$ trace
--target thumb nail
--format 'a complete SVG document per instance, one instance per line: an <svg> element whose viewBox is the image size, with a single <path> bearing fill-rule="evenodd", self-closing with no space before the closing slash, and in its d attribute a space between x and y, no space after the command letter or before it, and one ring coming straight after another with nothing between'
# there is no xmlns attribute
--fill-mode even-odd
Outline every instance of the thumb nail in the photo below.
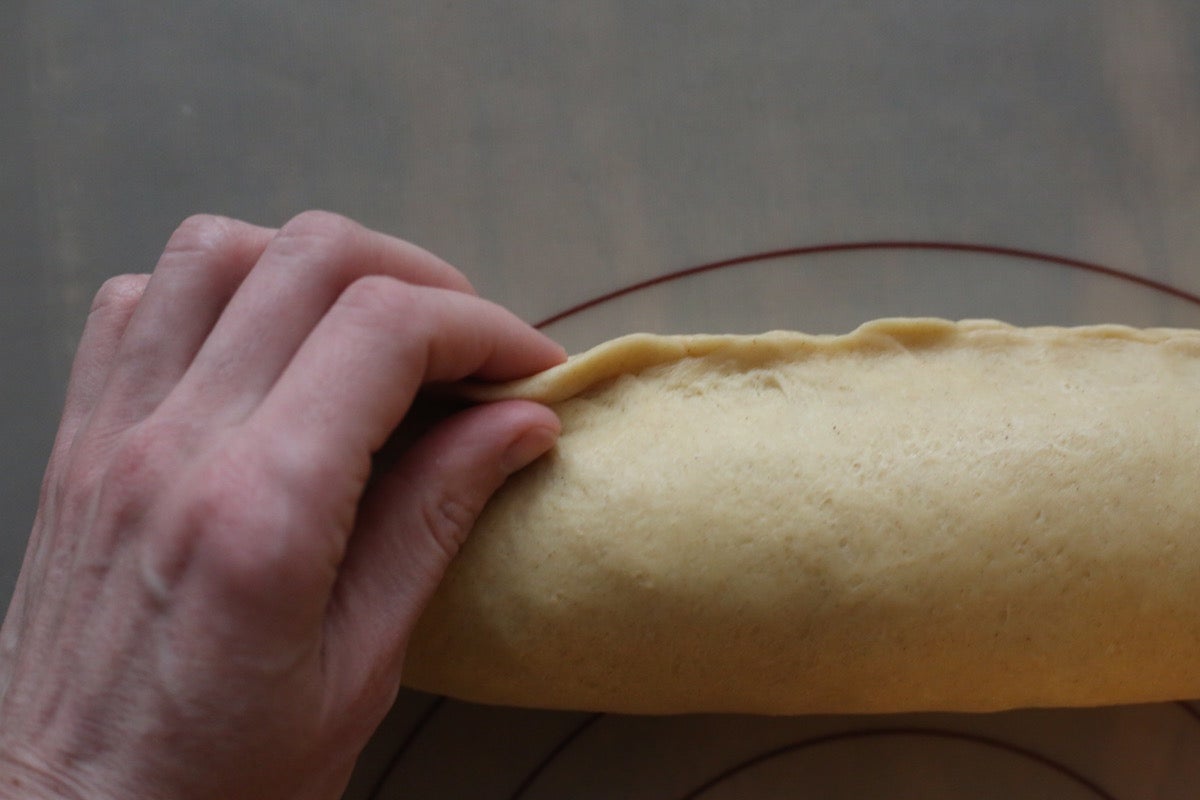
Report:
<svg viewBox="0 0 1200 800"><path fill-rule="evenodd" d="M528 430L509 446L501 458L500 465L505 474L511 474L527 466L550 449L554 444L557 438L557 431L544 427L538 427Z"/></svg>

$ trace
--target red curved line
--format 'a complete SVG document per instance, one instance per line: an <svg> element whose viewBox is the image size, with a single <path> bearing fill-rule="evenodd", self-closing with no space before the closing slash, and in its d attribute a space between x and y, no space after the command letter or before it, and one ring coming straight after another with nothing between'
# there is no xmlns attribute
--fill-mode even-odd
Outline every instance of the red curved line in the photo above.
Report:
<svg viewBox="0 0 1200 800"><path fill-rule="evenodd" d="M1198 722L1200 722L1200 711L1192 703L1193 701L1178 701L1176 704L1186 713L1191 717Z"/></svg>
<svg viewBox="0 0 1200 800"><path fill-rule="evenodd" d="M894 250L965 252L1039 261L1060 266L1103 275L1147 287L1200 306L1200 296L1166 283L1093 262L1039 251L996 245L942 241L875 240L859 242L838 242L765 251L698 265L663 274L622 287L564 309L536 323L535 327L541 328L616 298L659 284L719 269L790 257L857 251Z"/></svg>
<svg viewBox="0 0 1200 800"><path fill-rule="evenodd" d="M438 695L422 712L384 768L379 774L367 794L368 800L376 800L391 776L412 745L420 736L433 718L445 703L447 698Z"/></svg>
<svg viewBox="0 0 1200 800"><path fill-rule="evenodd" d="M1073 781L1090 791L1103 800L1117 800L1114 796L1090 779L1038 752L1010 743L976 734L938 729L906 728L883 728L885 729L855 730L819 736L771 750L729 768L682 796L679 800L695 800L715 786L741 772L775 758L805 749L847 740L901 736L914 736L957 740L1001 750L1033 761Z"/></svg>
<svg viewBox="0 0 1200 800"><path fill-rule="evenodd" d="M508 800L519 800L558 756L593 725L606 715L602 713L592 713L574 728L549 751L525 777L509 796Z"/></svg>

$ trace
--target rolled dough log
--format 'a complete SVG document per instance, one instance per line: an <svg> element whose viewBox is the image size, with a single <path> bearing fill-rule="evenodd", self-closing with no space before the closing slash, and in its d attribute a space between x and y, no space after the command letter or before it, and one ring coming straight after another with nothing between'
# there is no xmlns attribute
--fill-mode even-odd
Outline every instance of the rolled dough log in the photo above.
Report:
<svg viewBox="0 0 1200 800"><path fill-rule="evenodd" d="M403 679L413 687L486 703L640 713L705 712L799 713L970 710L1128 703L1200 696L1200 332L1111 326L1020 329L993 321L893 320L874 321L845 336L630 336L610 342L530 379L479 392L482 398L525 397L551 403L564 423L557 449L509 481L489 505L412 637Z"/></svg>

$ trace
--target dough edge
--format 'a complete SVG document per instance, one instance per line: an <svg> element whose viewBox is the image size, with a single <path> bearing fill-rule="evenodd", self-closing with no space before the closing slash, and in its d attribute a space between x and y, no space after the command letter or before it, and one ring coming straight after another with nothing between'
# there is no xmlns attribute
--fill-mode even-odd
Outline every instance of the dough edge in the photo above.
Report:
<svg viewBox="0 0 1200 800"><path fill-rule="evenodd" d="M956 321L935 317L890 317L868 321L846 334L814 334L778 329L756 334L679 334L631 333L600 343L547 370L525 378L501 383L462 383L453 388L453 393L476 403L522 398L551 405L569 399L604 381L687 358L701 357L717 353L752 365L786 356L844 353L868 350L949 346L971 340L1009 341L1101 339L1156 344L1174 340L1200 347L1200 330L1166 327L1141 328L1117 324L1021 327L994 319L965 319Z"/></svg>

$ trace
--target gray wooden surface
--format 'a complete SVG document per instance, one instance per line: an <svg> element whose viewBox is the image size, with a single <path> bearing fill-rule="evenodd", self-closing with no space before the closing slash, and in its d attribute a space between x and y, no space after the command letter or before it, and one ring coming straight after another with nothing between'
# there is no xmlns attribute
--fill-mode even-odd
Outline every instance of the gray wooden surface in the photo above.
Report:
<svg viewBox="0 0 1200 800"><path fill-rule="evenodd" d="M108 274L148 270L176 222L193 211L213 211L276 225L306 207L333 209L425 245L460 266L485 293L532 320L624 283L690 264L789 245L876 238L949 239L1031 248L1101 262L1200 292L1200 6L1190 0L814 2L383 2L176 0L8 0L0 5L0 378L0 597L7 598L27 533L73 347L93 292Z"/></svg>

